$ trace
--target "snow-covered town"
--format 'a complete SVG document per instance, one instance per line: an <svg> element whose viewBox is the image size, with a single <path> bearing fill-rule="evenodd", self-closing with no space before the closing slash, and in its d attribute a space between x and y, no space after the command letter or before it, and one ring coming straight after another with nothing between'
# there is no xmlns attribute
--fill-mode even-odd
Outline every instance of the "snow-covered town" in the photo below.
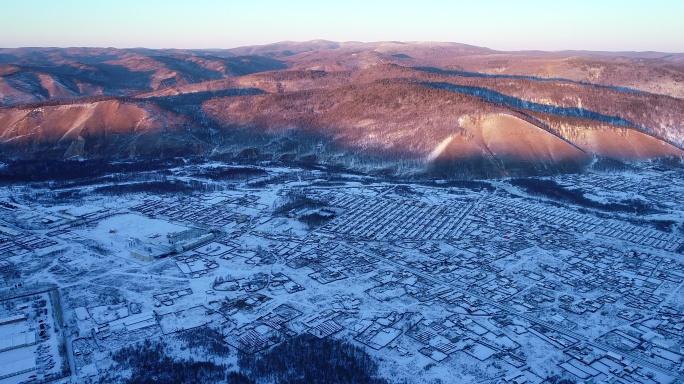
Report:
<svg viewBox="0 0 684 384"><path fill-rule="evenodd" d="M684 169L649 163L627 170L539 178L468 181L395 181L377 176L264 165L255 169L212 162L173 168L154 184L104 178L83 183L63 182L6 183L0 189L0 384L39 382L91 383L124 379L128 372L111 358L120 350L146 341L164 341L178 358L202 358L238 371L238 355L256 355L298 335L345 340L379 360L379 374L390 382L531 383L567 381L579 383L684 383L684 210L680 201L684 183ZM212 348L190 342L202 338L213 338ZM206 177L221 172L229 178Z"/></svg>

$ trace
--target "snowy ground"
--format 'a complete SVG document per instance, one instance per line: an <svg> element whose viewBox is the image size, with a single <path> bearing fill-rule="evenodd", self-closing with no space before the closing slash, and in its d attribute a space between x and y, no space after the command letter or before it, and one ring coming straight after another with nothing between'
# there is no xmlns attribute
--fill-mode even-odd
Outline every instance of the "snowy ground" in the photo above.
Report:
<svg viewBox="0 0 684 384"><path fill-rule="evenodd" d="M615 377L622 382L675 382L683 365L684 316L684 214L678 200L684 187L683 170L657 171L645 167L638 172L563 176L554 179L560 184L592 191L584 196L603 204L635 198L658 205L658 210L644 215L599 211L532 195L504 180L468 188L456 185L400 184L374 179L327 182L322 172L266 167L269 176L248 183L205 181L215 190L191 195L155 195L140 193L117 196L87 194L81 199L48 203L10 187L0 190L0 201L15 202L16 208L0 208L0 268L3 272L2 298L36 286L59 289L62 323L53 325L66 335L68 360L74 382L84 382L110 369L110 352L142 340L162 338L176 343L178 356L190 356L179 335L208 327L216 331L233 352L227 356L204 355L213 361L236 364L236 348L254 354L298 333L345 339L363 347L380 361L383 375L391 381L428 382L493 383L522 376L534 384L550 377L605 380ZM191 232L170 255L148 261L133 255L137 250L170 246L169 233ZM303 196L314 202L275 215L273 211L291 196ZM50 340L11 352L13 358L46 344L59 357L57 333ZM20 382L35 373L41 381L47 370L1 379L0 384ZM320 213L334 216L310 227L302 217ZM21 313L10 299L3 300L5 316ZM669 233L656 224L669 219ZM2 338L15 333L0 328Z"/></svg>

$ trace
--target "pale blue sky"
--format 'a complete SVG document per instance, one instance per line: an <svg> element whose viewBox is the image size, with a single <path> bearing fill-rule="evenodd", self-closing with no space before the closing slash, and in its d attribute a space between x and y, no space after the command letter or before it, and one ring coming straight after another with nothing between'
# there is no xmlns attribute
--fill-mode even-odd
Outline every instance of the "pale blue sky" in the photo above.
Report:
<svg viewBox="0 0 684 384"><path fill-rule="evenodd" d="M452 41L504 50L538 49L543 50L581 49L586 50L652 50L670 52L684 52L684 0L445 0L393 0L320 0L314 1L294 0L4 0L0 4L0 47L37 46L95 46L169 48L227 48L288 40L303 41L317 39L341 41Z"/></svg>

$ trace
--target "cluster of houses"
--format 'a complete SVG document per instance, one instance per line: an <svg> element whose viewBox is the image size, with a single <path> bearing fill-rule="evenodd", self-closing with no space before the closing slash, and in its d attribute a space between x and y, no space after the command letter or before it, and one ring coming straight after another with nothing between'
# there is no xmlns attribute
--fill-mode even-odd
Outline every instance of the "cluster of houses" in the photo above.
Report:
<svg viewBox="0 0 684 384"><path fill-rule="evenodd" d="M681 342L684 332L679 290L684 282L684 263L679 256L684 242L682 235L522 197L513 198L505 192L422 186L411 189L385 182L368 187L350 183L350 188L310 187L304 192L335 212L320 228L281 233L261 230L268 221L278 217L270 202L277 198L270 187L189 196L156 198L145 195L117 211L88 207L54 214L55 219L39 232L0 227L0 269L10 267L22 257L38 258L33 251L86 243L103 263L118 264L123 295L135 296L118 303L100 302L75 305L72 312L78 337L72 343L77 374L91 370L104 353L140 339L158 337L202 327L216 329L226 343L247 353L256 353L304 332L322 338L336 335L407 361L438 364L464 360L502 383L542 383L545 377L529 348L552 352L556 373L589 383L674 382L684 364ZM88 237L88 224L121 212L169 226L167 231L130 238L124 250L143 263L127 259L136 269L122 266L117 254L97 251L108 247ZM31 332L13 331L30 322L10 313L0 323L0 355L43 344L50 331L29 326ZM563 176L562 182L628 191L640 182L606 175L594 177ZM21 361L0 366L0 374L25 374L42 366L34 357L32 365ZM70 262L77 272L82 258L75 254L57 256L54 271ZM666 187L647 188L646 195L671 197ZM97 239L106 239L112 247L117 233L105 233ZM0 207L14 212L22 207ZM289 186L278 186L286 194Z"/></svg>
<svg viewBox="0 0 684 384"><path fill-rule="evenodd" d="M445 205L430 204L419 200L387 198L377 198L375 199L356 199L354 207L341 218L326 226L321 231L340 235L346 238L385 241L409 239L422 240L434 239L438 240L452 238L458 231L463 219L474 206L470 204L464 203ZM340 199L341 204L350 205L348 199ZM330 203L336 205L337 198Z"/></svg>

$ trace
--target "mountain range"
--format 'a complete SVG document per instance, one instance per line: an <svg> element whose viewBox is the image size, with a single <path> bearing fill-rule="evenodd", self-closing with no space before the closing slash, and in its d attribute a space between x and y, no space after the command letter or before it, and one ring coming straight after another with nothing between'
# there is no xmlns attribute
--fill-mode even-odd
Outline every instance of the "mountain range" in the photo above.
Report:
<svg viewBox="0 0 684 384"><path fill-rule="evenodd" d="M39 159L89 158L136 159L191 155L340 166L358 170L401 174L433 174L447 176L509 176L582 171L602 158L625 162L684 156L684 54L649 52L522 51L504 52L456 43L410 42L344 43L319 41L289 42L222 50L79 48L34 48L0 49L0 151L5 158Z"/></svg>

